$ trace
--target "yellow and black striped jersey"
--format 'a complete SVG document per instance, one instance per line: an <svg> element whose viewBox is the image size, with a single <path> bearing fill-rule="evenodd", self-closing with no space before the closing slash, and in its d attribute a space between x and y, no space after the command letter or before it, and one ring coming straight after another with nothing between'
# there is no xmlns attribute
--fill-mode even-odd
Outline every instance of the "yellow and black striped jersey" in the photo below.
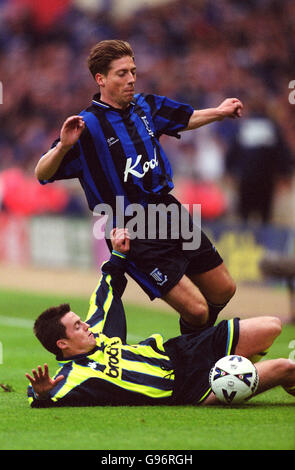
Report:
<svg viewBox="0 0 295 470"><path fill-rule="evenodd" d="M101 277L97 286L91 297L88 314L85 321L90 325L90 329L96 338L96 345L92 351L65 359L57 357L59 368L55 376L63 375L64 379L51 391L48 400L37 400L31 385L28 389L28 396L32 407L57 406L131 405L169 404L173 393L174 375L172 363L164 349L163 338L160 334L155 334L143 341L133 345L126 344L126 320L121 298L127 282L124 273L125 265L124 256L113 251L112 255L109 261L103 264Z"/></svg>

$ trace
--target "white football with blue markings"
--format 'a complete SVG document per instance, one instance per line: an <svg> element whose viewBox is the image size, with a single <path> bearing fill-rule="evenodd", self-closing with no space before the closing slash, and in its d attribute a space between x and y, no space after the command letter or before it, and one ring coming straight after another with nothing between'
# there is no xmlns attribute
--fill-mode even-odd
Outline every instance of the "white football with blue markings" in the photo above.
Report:
<svg viewBox="0 0 295 470"><path fill-rule="evenodd" d="M256 368L252 362L243 356L235 355L230 355L219 359L209 373L209 382L213 392L220 401L227 404L236 404L241 403L245 400L250 398L256 391L258 386L259 380L258 374Z"/></svg>

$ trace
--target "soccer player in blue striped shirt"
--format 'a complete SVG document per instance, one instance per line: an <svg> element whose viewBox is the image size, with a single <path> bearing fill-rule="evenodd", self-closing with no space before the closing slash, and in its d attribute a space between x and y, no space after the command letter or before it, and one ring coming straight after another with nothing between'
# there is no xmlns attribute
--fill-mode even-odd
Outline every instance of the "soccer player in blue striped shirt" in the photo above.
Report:
<svg viewBox="0 0 295 470"><path fill-rule="evenodd" d="M49 375L48 366L39 367L26 376L30 382L28 389L28 396L31 407L129 405L185 405L214 404L218 401L211 392L209 384L209 371L218 359L226 355L235 353L250 358L269 347L281 331L280 320L273 317L256 318L241 320L237 319L225 320L199 334L182 335L164 342L161 334L155 334L143 341L132 345L126 343L126 319L121 299L126 283L124 273L126 266L126 256L129 251L130 241L125 229L113 230L112 239L113 251L109 261L102 266L102 276L90 300L90 306L85 322L65 304L58 307L52 307L41 314L36 321L34 327L35 334L45 348L56 355L60 367L52 380ZM295 376L295 364L287 359L276 359L262 362L256 365L259 376L258 393L278 385L284 386L290 394L294 394Z"/></svg>
<svg viewBox="0 0 295 470"><path fill-rule="evenodd" d="M101 91L95 95L90 106L78 115L69 117L62 126L59 138L54 142L52 147L38 162L35 172L37 177L42 184L62 179L78 178L84 191L91 211L102 204L112 209L113 226L125 226L128 221L127 209L138 203L146 212L151 205L177 208L180 225L187 212L170 193L173 188L173 178L171 166L159 140L162 134L179 137L179 132L191 130L218 120L240 117L243 105L237 98L228 98L215 108L195 110L189 105L177 102L162 96L140 93L135 94L136 68L133 51L128 43L118 40L105 40L95 45L91 51L88 60L88 66ZM184 244L187 240L180 228L178 237L171 235L173 217L165 209L158 223L168 226L167 236L162 236L157 225L154 238L146 234L150 228L148 218L144 222L144 235L135 237L127 262L126 272L135 279L152 300L158 296L180 313L181 332L195 331L214 324L217 316L234 294L235 284L218 252L203 232L195 226L191 217L188 223L190 230L198 231L200 240L198 247L184 249ZM127 217L122 224L118 223L118 197L123 198L123 213ZM107 233L107 241L110 249L109 237Z"/></svg>

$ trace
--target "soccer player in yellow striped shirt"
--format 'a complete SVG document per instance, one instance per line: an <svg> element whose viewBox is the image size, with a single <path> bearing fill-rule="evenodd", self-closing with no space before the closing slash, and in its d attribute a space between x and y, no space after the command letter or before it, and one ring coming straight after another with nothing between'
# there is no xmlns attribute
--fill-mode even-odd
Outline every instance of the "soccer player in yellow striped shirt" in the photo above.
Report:
<svg viewBox="0 0 295 470"><path fill-rule="evenodd" d="M54 378L50 377L47 365L39 366L26 376L30 382L28 389L28 397L31 407L69 406L140 405L151 405L216 404L217 400L211 391L208 378L210 369L218 359L226 355L235 354L250 358L269 347L282 330L279 319L272 317L255 318L242 320L236 319L222 321L216 326L206 329L199 334L195 333L178 336L165 342L160 334L155 334L145 340L133 345L126 344L126 323L125 314L121 298L127 282L124 273L125 260L130 247L129 236L125 229L114 229L112 236L113 251L109 261L103 264L101 277L98 285L91 297L89 310L85 322L80 319L67 304L49 308L39 316L34 325L34 332L44 347L56 356L59 368ZM290 394L294 394L295 378L295 364L288 359L265 360L256 366L259 374L259 384L256 394L278 385L284 386Z"/></svg>

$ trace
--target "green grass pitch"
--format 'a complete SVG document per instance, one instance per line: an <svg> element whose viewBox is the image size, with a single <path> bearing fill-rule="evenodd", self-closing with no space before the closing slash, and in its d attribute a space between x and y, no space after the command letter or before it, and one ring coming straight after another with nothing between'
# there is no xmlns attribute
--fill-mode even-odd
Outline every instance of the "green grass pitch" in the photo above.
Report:
<svg viewBox="0 0 295 470"><path fill-rule="evenodd" d="M255 398L245 405L234 407L221 406L211 407L123 407L71 408L34 410L29 407L26 397L27 378L23 375L41 363L48 362L50 372L54 373L56 368L55 359L41 347L32 334L32 322L48 306L70 301L72 309L84 319L88 304L88 298L75 298L8 291L0 291L0 384L4 384L9 391L0 390L0 450L198 450L288 450L295 449L295 415L294 411L295 399L284 392L281 388L277 388ZM126 305L129 342L136 342L155 332L163 333L165 339L178 334L178 319L175 315L133 305ZM287 357L291 354L290 344L295 338L295 326L286 325L270 351L268 357Z"/></svg>

